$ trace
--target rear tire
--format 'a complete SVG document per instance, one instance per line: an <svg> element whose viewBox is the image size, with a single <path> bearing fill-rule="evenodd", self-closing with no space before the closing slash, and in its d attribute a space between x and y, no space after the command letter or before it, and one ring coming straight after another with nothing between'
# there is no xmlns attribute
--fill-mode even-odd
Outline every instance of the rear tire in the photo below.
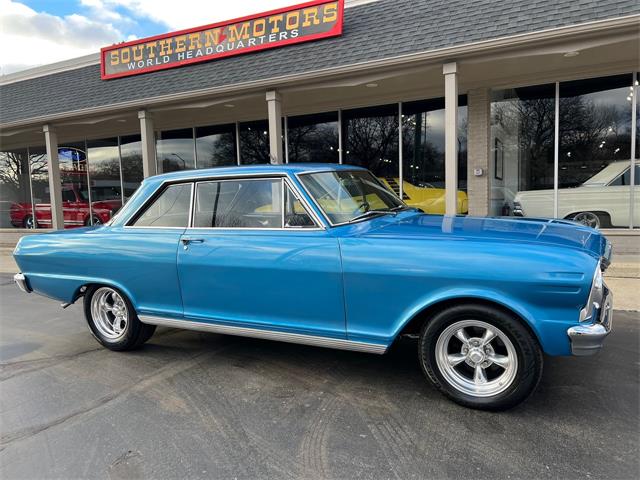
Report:
<svg viewBox="0 0 640 480"><path fill-rule="evenodd" d="M124 351L138 348L148 340L149 340L155 331L156 326L144 324L140 321L129 299L118 289L102 285L96 285L89 288L84 296L84 314L91 332L98 342L108 349L116 351Z"/></svg>
<svg viewBox="0 0 640 480"><path fill-rule="evenodd" d="M28 229L34 229L37 227L37 223L33 216L32 215L28 215L24 217L22 224L23 224L23 228Z"/></svg>
<svg viewBox="0 0 640 480"><path fill-rule="evenodd" d="M579 212L570 216L570 219L577 222L589 227L597 229L604 228L611 228L611 219L609 214L605 212L599 212L585 211L583 212Z"/></svg>
<svg viewBox="0 0 640 480"><path fill-rule="evenodd" d="M480 304L457 305L442 311L424 325L419 340L419 358L421 366L428 380L447 397L459 404L471 408L496 411L509 409L526 400L535 390L541 378L543 366L543 356L537 340L520 319L500 309Z"/></svg>

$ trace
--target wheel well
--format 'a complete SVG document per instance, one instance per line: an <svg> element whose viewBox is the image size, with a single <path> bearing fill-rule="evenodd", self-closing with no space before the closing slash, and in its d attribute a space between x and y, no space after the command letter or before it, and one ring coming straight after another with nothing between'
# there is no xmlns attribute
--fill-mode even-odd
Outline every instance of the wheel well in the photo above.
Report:
<svg viewBox="0 0 640 480"><path fill-rule="evenodd" d="M76 291L74 295L73 299L70 303L72 304L85 295L85 294L91 287L102 285L98 283L87 283L85 284L80 286Z"/></svg>
<svg viewBox="0 0 640 480"><path fill-rule="evenodd" d="M599 216L605 217L610 219L610 215L607 211L593 210L586 209L584 210L578 210L568 214L563 218L566 219L571 219L576 215L580 213L584 213L589 212Z"/></svg>
<svg viewBox="0 0 640 480"><path fill-rule="evenodd" d="M444 300L431 305L425 308L413 316L409 322L405 325L396 338L396 340L402 336L411 335L419 335L423 325L427 322L434 316L440 312L454 306L469 304L482 305L498 309L518 319L529 331L539 344L539 339L527 321L521 315L509 308L503 305L489 300L471 297L460 297L451 299Z"/></svg>

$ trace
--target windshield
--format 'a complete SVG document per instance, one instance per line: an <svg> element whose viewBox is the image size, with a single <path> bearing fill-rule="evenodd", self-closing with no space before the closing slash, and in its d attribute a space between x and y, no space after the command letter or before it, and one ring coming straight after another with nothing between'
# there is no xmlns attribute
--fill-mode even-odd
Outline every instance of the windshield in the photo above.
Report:
<svg viewBox="0 0 640 480"><path fill-rule="evenodd" d="M331 171L329 172L309 173L300 175L300 179L318 205L330 220L332 224L346 223L359 217L366 218L363 214L367 212L378 212L382 214L398 210L406 206L395 195L385 187L368 171Z"/></svg>

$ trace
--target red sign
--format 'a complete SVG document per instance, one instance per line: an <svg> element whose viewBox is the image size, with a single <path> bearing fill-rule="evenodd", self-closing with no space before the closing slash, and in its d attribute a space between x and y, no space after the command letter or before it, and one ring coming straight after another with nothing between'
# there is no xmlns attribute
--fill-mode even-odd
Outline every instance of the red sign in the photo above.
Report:
<svg viewBox="0 0 640 480"><path fill-rule="evenodd" d="M101 49L101 79L111 79L182 66L189 64L213 60L230 56L341 35L343 20L344 0L315 0L310 2L237 19L114 45Z"/></svg>

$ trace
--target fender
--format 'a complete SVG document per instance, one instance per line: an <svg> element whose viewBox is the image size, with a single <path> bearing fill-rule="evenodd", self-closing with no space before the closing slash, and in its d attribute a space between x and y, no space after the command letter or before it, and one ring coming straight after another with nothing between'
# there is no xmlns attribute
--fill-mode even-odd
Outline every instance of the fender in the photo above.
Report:
<svg viewBox="0 0 640 480"><path fill-rule="evenodd" d="M570 346L566 331L568 320L542 320L537 318L533 310L525 303L520 300L497 290L482 288L469 288L442 289L437 290L417 299L413 304L407 307L396 323L390 343L396 340L400 333L406 326L411 321L422 312L435 305L448 301L460 299L475 299L497 304L520 317L532 331L545 352L551 355L570 355Z"/></svg>

